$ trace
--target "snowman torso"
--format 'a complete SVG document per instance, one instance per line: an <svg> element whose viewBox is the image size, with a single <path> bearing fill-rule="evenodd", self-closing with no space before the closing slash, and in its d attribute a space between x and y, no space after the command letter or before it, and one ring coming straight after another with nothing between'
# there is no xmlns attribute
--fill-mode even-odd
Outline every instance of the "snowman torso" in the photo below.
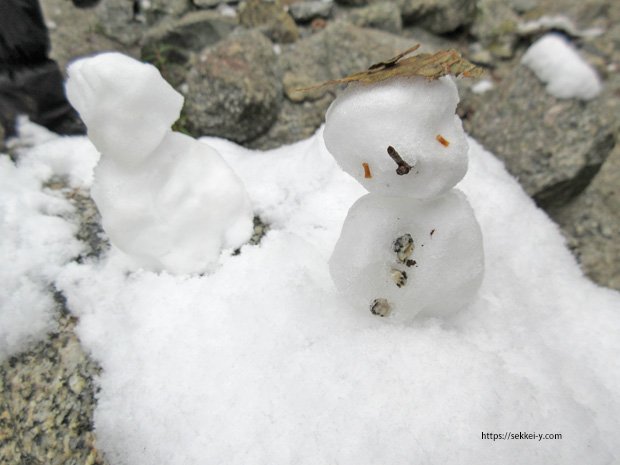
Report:
<svg viewBox="0 0 620 465"><path fill-rule="evenodd" d="M464 195L453 188L467 171L467 140L460 121L455 113L458 96L455 84L448 76L431 82L417 77L386 80L378 84L352 86L334 101L327 114L324 135L326 146L343 169L357 179L370 192L352 205L330 260L330 271L336 285L354 306L371 310L373 314L407 320L417 315L438 316L450 314L473 299L482 279L483 267L482 236L473 212Z"/></svg>

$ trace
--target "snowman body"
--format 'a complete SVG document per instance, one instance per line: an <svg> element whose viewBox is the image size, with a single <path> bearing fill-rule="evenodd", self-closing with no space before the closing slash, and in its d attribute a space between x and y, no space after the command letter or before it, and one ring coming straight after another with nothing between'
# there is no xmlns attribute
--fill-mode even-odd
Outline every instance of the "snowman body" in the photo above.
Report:
<svg viewBox="0 0 620 465"><path fill-rule="evenodd" d="M481 232L472 209L463 193L453 188L467 171L467 141L460 121L455 114L458 95L454 82L448 76L432 81L415 77L386 80L378 84L351 86L335 100L327 113L324 134L326 146L344 170L357 179L369 192L351 207L330 261L330 272L337 287L357 308L369 308L373 314L407 320L417 316L443 316L454 312L473 299L482 281L484 264Z"/></svg>

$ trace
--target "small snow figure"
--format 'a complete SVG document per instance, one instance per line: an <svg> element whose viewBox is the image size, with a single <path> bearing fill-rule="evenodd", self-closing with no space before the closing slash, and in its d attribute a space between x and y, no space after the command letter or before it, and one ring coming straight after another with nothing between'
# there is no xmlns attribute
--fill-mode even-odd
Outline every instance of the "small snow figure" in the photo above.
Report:
<svg viewBox="0 0 620 465"><path fill-rule="evenodd" d="M102 216L103 227L114 245L135 259L138 266L155 271L166 270L175 274L205 272L213 269L222 248L237 248L252 235L252 210L245 189L240 180L217 152L211 147L188 136L172 131L170 126L179 118L184 98L163 79L156 68L118 53L105 53L71 63L68 70L67 95L87 126L89 137L101 154L101 159L95 170L92 194Z"/></svg>
<svg viewBox="0 0 620 465"><path fill-rule="evenodd" d="M461 192L453 188L466 174L468 144L459 118L455 114L459 94L450 74L476 75L476 69L452 50L432 55L423 54L401 60L407 53L341 81L350 83L348 88L334 101L327 112L324 136L326 146L343 169L358 180L369 192L351 207L330 261L330 271L336 285L357 307L370 309L374 315L409 320L417 315L434 316L451 314L473 299L482 281L483 255L481 231L469 203Z"/></svg>

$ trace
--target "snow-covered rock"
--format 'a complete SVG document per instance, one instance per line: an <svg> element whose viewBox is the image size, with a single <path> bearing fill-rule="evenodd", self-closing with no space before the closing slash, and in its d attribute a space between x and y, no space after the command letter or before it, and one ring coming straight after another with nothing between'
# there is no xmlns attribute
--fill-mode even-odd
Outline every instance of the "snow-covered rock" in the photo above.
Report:
<svg viewBox="0 0 620 465"><path fill-rule="evenodd" d="M88 128L88 136L103 156L96 168L92 194L102 216L103 227L113 244L133 258L137 266L156 271L165 270L175 273L209 272L215 265L222 249L239 247L252 233L252 211L244 186L216 150L206 144L171 130L170 126L178 118L184 98L164 80L154 66L144 64L118 53L107 53L74 62L68 69L67 93L70 101L79 112Z"/></svg>

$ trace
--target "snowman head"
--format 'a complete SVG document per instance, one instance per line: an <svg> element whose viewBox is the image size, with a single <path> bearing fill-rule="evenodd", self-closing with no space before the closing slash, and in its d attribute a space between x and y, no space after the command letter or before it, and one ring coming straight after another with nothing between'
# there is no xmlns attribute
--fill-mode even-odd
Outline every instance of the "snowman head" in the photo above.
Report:
<svg viewBox="0 0 620 465"><path fill-rule="evenodd" d="M184 98L166 82L155 67L138 61L119 53L104 53L88 58L81 59L71 64L68 69L69 78L66 85L67 95L87 126L89 138L104 156L129 165L141 162L158 146L180 114Z"/></svg>
<svg viewBox="0 0 620 465"><path fill-rule="evenodd" d="M326 115L324 137L327 148L345 171L357 179L370 192L388 195L400 195L418 198L428 198L443 194L456 185L463 177L467 169L467 143L460 119L454 114L459 100L456 86L450 76L432 80L416 76L391 79L372 84L353 83L331 105Z"/></svg>

